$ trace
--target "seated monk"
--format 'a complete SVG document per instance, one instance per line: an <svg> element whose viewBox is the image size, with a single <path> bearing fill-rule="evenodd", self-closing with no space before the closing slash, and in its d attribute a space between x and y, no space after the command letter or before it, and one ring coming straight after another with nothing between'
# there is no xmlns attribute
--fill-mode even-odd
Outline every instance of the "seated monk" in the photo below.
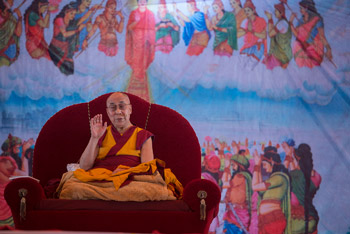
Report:
<svg viewBox="0 0 350 234"><path fill-rule="evenodd" d="M112 125L107 127L107 123L102 123L102 114L97 115L90 120L91 132L91 137L87 146L80 159L80 167L85 170L98 167L105 167L111 170L115 173L122 169L117 169L118 162L126 160L130 167L136 166L141 163L148 162L154 159L152 145L152 134L146 130L133 126L129 119L132 112L132 107L129 99L127 95L122 93L113 93L107 100L107 113ZM131 142L128 141L133 141L137 143L136 148L132 148ZM123 150L124 145L129 147ZM113 157L117 153L118 157ZM114 151L114 154L110 152L107 151ZM123 151L125 155L121 155Z"/></svg>
<svg viewBox="0 0 350 234"><path fill-rule="evenodd" d="M57 191L60 198L67 199L97 199L123 201L168 200L174 200L180 197L183 189L181 184L172 173L169 169L165 169L165 163L158 159L154 159L152 144L152 140L153 134L146 130L133 125L130 121L130 116L132 112L132 106L127 95L121 92L117 92L110 95L106 102L107 106L107 113L112 125L107 126L107 122L103 123L101 114L96 115L90 120L91 136L89 141L80 159L80 168L72 172L68 172L63 175L60 186Z"/></svg>

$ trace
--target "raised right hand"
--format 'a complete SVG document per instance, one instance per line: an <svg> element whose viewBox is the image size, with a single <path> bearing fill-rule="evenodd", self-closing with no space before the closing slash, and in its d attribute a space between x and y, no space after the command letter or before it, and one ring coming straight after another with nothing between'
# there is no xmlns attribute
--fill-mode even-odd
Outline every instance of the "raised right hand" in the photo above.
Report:
<svg viewBox="0 0 350 234"><path fill-rule="evenodd" d="M92 118L91 119L90 121L91 137L98 139L100 139L105 132L107 127L107 123L106 121L103 125L102 118L102 114L98 114Z"/></svg>

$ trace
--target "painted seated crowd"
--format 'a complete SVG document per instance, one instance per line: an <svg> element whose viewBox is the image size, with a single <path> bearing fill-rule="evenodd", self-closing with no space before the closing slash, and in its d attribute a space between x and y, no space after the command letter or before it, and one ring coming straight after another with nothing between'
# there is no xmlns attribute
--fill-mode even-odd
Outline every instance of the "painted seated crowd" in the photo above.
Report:
<svg viewBox="0 0 350 234"><path fill-rule="evenodd" d="M15 176L28 176L32 175L32 171L34 147L34 139L23 140L20 138L9 134L7 139L1 144L0 165L0 227L5 226L14 226L14 222L12 216L10 208L5 200L4 195L4 191L6 186L10 181L10 177Z"/></svg>
<svg viewBox="0 0 350 234"><path fill-rule="evenodd" d="M206 2L199 4L194 0L186 0L187 10L180 9L177 3L168 3L164 0L159 0L157 13L149 9L148 0L137 0L138 7L131 12L129 16L123 15L125 4L119 7L116 0L103 1L99 4L92 5L91 0L76 0L67 4L60 1L46 0L33 0L29 7L24 11L24 17L19 9L22 4L13 10L13 0L0 0L0 66L10 65L17 60L21 50L19 41L24 28L26 43L26 50L33 59L45 58L52 61L64 75L70 75L74 73L74 60L87 50L92 41L99 37L98 50L107 56L112 57L117 55L120 42L125 44L125 60L130 66L137 77L143 77L145 72L154 59L156 50L169 55L182 39L186 47L186 54L190 56L200 56L206 48L213 50L214 56L248 56L255 65L259 63L265 64L267 69L273 69L277 67L287 68L293 57L297 66L311 68L321 65L325 57L332 62L332 53L330 45L325 36L324 20L317 10L314 0L303 0L299 1L300 11L300 19L297 13L293 12L286 0L276 0L273 13L263 9L257 9L253 0L228 0L227 5L221 0L213 0L210 5ZM50 43L45 35L47 30L54 30ZM121 34L125 29L125 40L118 38L117 33ZM213 40L213 48L207 48L210 40ZM55 14L52 27L50 23L50 17ZM124 24L124 18L128 16L128 24Z"/></svg>
<svg viewBox="0 0 350 234"><path fill-rule="evenodd" d="M276 144L251 142L247 139L243 142L232 141L231 144L207 136L202 145L202 178L211 180L221 188L222 196L219 213L210 228L210 233L294 233L317 233L317 226L319 219L318 213L313 203L313 199L321 183L321 176L313 167L313 156L311 147L303 142L297 145L293 139L286 139Z"/></svg>

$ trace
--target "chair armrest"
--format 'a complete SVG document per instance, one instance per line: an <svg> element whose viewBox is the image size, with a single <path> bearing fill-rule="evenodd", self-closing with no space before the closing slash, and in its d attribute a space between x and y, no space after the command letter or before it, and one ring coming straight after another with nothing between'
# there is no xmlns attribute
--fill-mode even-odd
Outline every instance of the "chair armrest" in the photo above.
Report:
<svg viewBox="0 0 350 234"><path fill-rule="evenodd" d="M204 191L208 194L207 195L205 199L206 209L207 211L218 207L221 198L221 194L220 189L216 184L208 180L204 179L197 179L191 181L185 186L183 194L183 199L189 206L193 211L200 212L200 208L201 200L197 195L199 191Z"/></svg>
<svg viewBox="0 0 350 234"><path fill-rule="evenodd" d="M41 200L46 198L44 191L41 185L35 179L29 178L18 178L9 182L5 189L4 193L4 197L8 204L11 209L14 218L19 217L20 209L20 204L21 198L19 194L20 189L24 189L28 191L25 197L26 201L26 210L32 210Z"/></svg>

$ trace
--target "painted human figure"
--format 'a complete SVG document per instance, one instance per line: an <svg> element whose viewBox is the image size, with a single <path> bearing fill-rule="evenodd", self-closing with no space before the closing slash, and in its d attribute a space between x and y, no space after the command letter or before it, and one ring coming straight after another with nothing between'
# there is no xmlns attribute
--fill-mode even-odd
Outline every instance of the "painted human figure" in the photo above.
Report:
<svg viewBox="0 0 350 234"><path fill-rule="evenodd" d="M53 37L49 46L49 53L50 57L53 62L59 69L62 73L66 75L70 75L74 73L74 66L73 55L76 50L77 46L77 38L80 32L85 26L85 24L80 24L78 29L74 29L70 26L70 22L73 21L77 11L76 3L72 2L63 7L59 14L55 17L54 22L54 30Z"/></svg>
<svg viewBox="0 0 350 234"><path fill-rule="evenodd" d="M19 40L22 33L22 14L18 8L11 10L14 0L0 0L0 66L9 66L17 60L20 51ZM14 12L17 16L17 19L14 15Z"/></svg>
<svg viewBox="0 0 350 234"><path fill-rule="evenodd" d="M237 33L236 20L234 14L230 12L225 11L223 3L221 0L215 0L212 4L213 9L216 14L212 18L208 26L209 30L214 30L215 34L214 45L213 44L214 50L214 54L221 56L226 56L230 57L233 53L233 51L238 49L237 40Z"/></svg>
<svg viewBox="0 0 350 234"><path fill-rule="evenodd" d="M120 33L123 31L124 23L124 17L120 11L116 11L117 4L116 0L108 0L106 4L105 9L103 13L97 16L92 28L88 35L85 39L85 44L87 44L88 40L94 35L97 29L101 30L100 31L100 41L98 47L98 49L106 55L111 57L116 55L119 47L116 32ZM118 22L117 15L120 19Z"/></svg>
<svg viewBox="0 0 350 234"><path fill-rule="evenodd" d="M317 226L319 219L318 213L313 203L313 199L321 183L321 176L313 167L313 162L311 148L308 144L302 143L295 150L294 156L286 159L286 163L290 169L291 181L292 185L291 198L292 231L292 233L298 234L307 233L317 233Z"/></svg>
<svg viewBox="0 0 350 234"><path fill-rule="evenodd" d="M14 227L14 223L10 207L8 205L4 197L4 191L7 185L10 181L10 177L14 175L17 168L16 161L10 156L5 156L1 155L0 158L0 227L3 226L9 226Z"/></svg>
<svg viewBox="0 0 350 234"><path fill-rule="evenodd" d="M187 48L186 54L190 56L196 56L201 54L207 46L210 38L210 33L207 27L207 24L209 20L205 14L198 9L197 5L195 0L187 0L187 7L190 14L191 15L187 16L178 9L177 8L176 4L174 4L174 7L181 25L184 27L183 32L183 39Z"/></svg>
<svg viewBox="0 0 350 234"><path fill-rule="evenodd" d="M153 62L155 54L155 18L153 12L147 8L147 0L138 0L137 2L138 6L137 9L133 10L130 15L127 25L127 29L125 45L125 61L129 64L133 71L133 77L139 80L143 81L146 76L146 72L150 64Z"/></svg>
<svg viewBox="0 0 350 234"><path fill-rule="evenodd" d="M295 141L291 138L284 140L281 145L284 152L280 154L281 158L281 162L282 160L284 165L287 169L291 167L295 168L296 167L295 163L293 159L295 156Z"/></svg>
<svg viewBox="0 0 350 234"><path fill-rule="evenodd" d="M175 46L179 43L180 35L180 28L173 15L168 12L165 0L161 0L159 5L158 6L158 11L156 19L156 51L161 51L164 53L170 53Z"/></svg>
<svg viewBox="0 0 350 234"><path fill-rule="evenodd" d="M91 2L91 0L77 0L76 3L77 7L77 11L75 15L74 20L70 21L70 30L73 30L78 29L79 25L83 24L87 26L83 28L79 31L78 40L77 38L78 42L76 50L79 51L86 45L83 44L88 34L92 27L91 19L94 13L98 10L102 8L102 6L98 4L94 5L90 8Z"/></svg>
<svg viewBox="0 0 350 234"><path fill-rule="evenodd" d="M50 12L57 10L57 6L53 6L49 5L49 0L34 0L30 6L26 9L24 16L25 26L26 44L26 48L29 54L33 59L37 59L44 58L50 59L48 51L48 45L45 39L44 34L44 29L49 28L50 18Z"/></svg>
<svg viewBox="0 0 350 234"><path fill-rule="evenodd" d="M331 48L326 38L324 30L324 24L322 16L318 13L315 4L313 0L303 0L299 2L300 10L302 17L298 22L297 26L295 28L293 20L297 17L294 13L291 16L289 21L290 21L292 31L296 39L293 46L293 53L296 64L300 67L304 67L305 66L311 68L319 66L322 62L325 55L331 62L333 57Z"/></svg>
<svg viewBox="0 0 350 234"><path fill-rule="evenodd" d="M215 184L219 187L220 187L221 179L221 175L220 168L221 164L219 156L215 154L215 151L212 151L210 154L205 156L201 172L201 178L209 180ZM212 234L216 233L217 229L220 225L220 221L218 217L215 217L212 222L209 228L208 233Z"/></svg>
<svg viewBox="0 0 350 234"><path fill-rule="evenodd" d="M226 210L224 217L224 233L245 233L248 229L251 219L251 207L252 185L252 178L251 174L248 170L249 166L249 162L245 155L240 154L236 154L231 157L231 162L233 170L232 177L230 181L230 186L227 191L225 201L227 205Z"/></svg>
<svg viewBox="0 0 350 234"><path fill-rule="evenodd" d="M258 191L261 197L261 201L258 208L258 223L259 233L265 234L269 233L274 234L291 233L290 195L290 179L288 171L281 162L279 154L276 153L277 150L266 152L262 157L255 150L253 154L255 164L253 173L252 186L254 191ZM264 181L262 180L261 165L270 175L268 179Z"/></svg>
<svg viewBox="0 0 350 234"><path fill-rule="evenodd" d="M26 141L22 141L22 139L11 134L9 134L7 139L2 143L1 148L2 152L0 155L0 226L14 226L14 224L11 211L4 197L4 191L6 186L10 181L10 176L26 176L31 175L31 166L29 153L33 151L34 139L31 138Z"/></svg>
<svg viewBox="0 0 350 234"><path fill-rule="evenodd" d="M270 46L269 51L263 61L267 68L272 70L273 68L278 66L284 68L288 66L289 62L293 57L291 45L292 32L289 23L286 18L285 13L285 8L283 3L279 3L274 5L275 11L275 15L278 21L274 24L271 13L264 11L268 19L268 34L270 38Z"/></svg>
<svg viewBox="0 0 350 234"><path fill-rule="evenodd" d="M230 4L233 9L232 13L235 15L237 30L237 31L241 28L242 24L242 23L246 18L247 17L245 13L242 5L240 0L230 0Z"/></svg>
<svg viewBox="0 0 350 234"><path fill-rule="evenodd" d="M256 13L256 9L254 5L251 0L247 0L244 5L244 10L246 14L247 18L244 23L243 30L238 32L238 37L244 36L244 43L240 51L240 54L244 54L253 58L257 61L260 61L264 55L266 55L267 50L266 35L266 24L265 20Z"/></svg>
<svg viewBox="0 0 350 234"><path fill-rule="evenodd" d="M29 173L28 158L24 156L28 149L30 149L34 144L34 139L30 138L30 139L26 141L22 141L22 139L11 134L9 134L7 139L5 140L1 146L2 151L1 155L5 156L9 156L13 158L15 160L16 164L16 168L17 168L15 172L16 175L29 175Z"/></svg>

